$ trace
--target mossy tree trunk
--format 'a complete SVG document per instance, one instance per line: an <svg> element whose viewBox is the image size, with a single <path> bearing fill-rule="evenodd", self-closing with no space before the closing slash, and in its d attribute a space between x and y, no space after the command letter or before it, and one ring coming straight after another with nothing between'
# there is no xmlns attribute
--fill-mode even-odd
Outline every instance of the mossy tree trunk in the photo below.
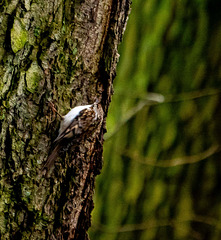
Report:
<svg viewBox="0 0 221 240"><path fill-rule="evenodd" d="M0 165L1 171L0 194L0 235L2 239L88 239L87 231L91 224L90 215L93 208L93 196L95 176L100 173L102 165L102 154L103 134L105 130L105 120L112 93L112 83L115 73L118 56L117 47L122 37L129 12L129 0L63 1L28 1L16 0L14 1L3 1L0 5L0 116ZM103 110L103 119L99 126L93 134L87 134L79 140L78 144L69 148L61 153L48 177L43 177L41 169L52 149L59 125L59 120L51 110L47 101L52 101L61 114L65 114L76 105L90 104L98 100Z"/></svg>

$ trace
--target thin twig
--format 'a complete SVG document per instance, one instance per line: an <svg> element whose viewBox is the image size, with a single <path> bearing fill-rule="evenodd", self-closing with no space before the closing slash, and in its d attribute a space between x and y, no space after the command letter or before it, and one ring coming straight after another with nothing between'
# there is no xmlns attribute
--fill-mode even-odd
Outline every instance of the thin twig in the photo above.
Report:
<svg viewBox="0 0 221 240"><path fill-rule="evenodd" d="M206 159L211 156L221 151L221 146L217 145L213 146L212 146L208 149L202 152L195 155L189 156L185 156L172 159L163 160L159 160L151 158L140 156L140 154L136 152L124 152L123 155L130 157L135 161L145 165L157 167L161 167L165 168L172 167L199 162Z"/></svg>
<svg viewBox="0 0 221 240"><path fill-rule="evenodd" d="M63 117L56 109L54 105L50 100L49 102L48 102L50 107L51 107L53 112L58 114L59 116L59 118L60 116L62 120Z"/></svg>
<svg viewBox="0 0 221 240"><path fill-rule="evenodd" d="M123 118L123 120L116 124L116 126L112 132L106 134L104 138L106 139L104 140L108 140L119 131L119 129L123 126L140 111L146 106L150 106L162 104L166 104L176 102L180 102L192 100L204 97L217 95L221 94L221 90L219 89L205 89L203 90L190 92L188 93L183 93L178 95L172 96L168 96L166 97L160 94L154 93L150 93L145 96L146 97L142 97L143 101L142 99L137 105L127 112ZM154 98L153 100L151 99Z"/></svg>
<svg viewBox="0 0 221 240"><path fill-rule="evenodd" d="M141 231L150 229L155 228L170 226L171 227L178 227L178 225L183 224L189 222L196 222L206 224L212 226L213 226L217 229L221 229L221 227L218 219L212 218L208 216L192 215L188 216L190 217L184 218L176 218L169 220L168 219L162 220L151 219L149 221L138 224L127 224L122 226L110 227L107 226L102 224L95 224L91 227L93 228L103 232L110 233L110 234L115 233L131 232L136 231Z"/></svg>

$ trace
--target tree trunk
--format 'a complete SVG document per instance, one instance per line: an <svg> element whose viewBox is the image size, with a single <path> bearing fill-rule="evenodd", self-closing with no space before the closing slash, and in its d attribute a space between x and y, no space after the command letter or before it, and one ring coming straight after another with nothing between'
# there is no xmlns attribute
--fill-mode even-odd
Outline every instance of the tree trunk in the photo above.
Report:
<svg viewBox="0 0 221 240"><path fill-rule="evenodd" d="M2 239L88 239L87 231L91 223L90 215L93 208L93 198L95 176L99 174L102 167L102 155L103 135L105 131L105 121L112 93L112 84L115 74L118 57L117 48L125 28L130 6L129 0L99 1L39 1L35 2L14 0L9 3L4 1L0 5L0 74L1 78L0 89L0 116L1 120L0 125L1 134L0 139L0 162L1 172L0 193L1 197L0 204L0 235ZM86 133L74 144L68 144L66 148L61 151L53 167L47 176L42 173L41 169L53 148L53 141L56 137L60 119L58 119L49 106L48 101L52 101L60 113L64 115L74 106L90 104L98 100L102 115L100 124L93 133Z"/></svg>

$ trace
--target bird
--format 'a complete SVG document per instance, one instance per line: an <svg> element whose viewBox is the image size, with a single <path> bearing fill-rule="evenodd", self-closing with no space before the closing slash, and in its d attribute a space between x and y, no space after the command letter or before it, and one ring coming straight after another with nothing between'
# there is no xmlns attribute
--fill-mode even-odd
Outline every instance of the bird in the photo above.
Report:
<svg viewBox="0 0 221 240"><path fill-rule="evenodd" d="M97 125L99 119L99 115L100 113L98 109L98 103L96 102L94 103L89 105L85 105L77 106L71 109L67 114L63 116L59 114L52 103L51 104L52 109L61 117L61 121L59 130L58 135L54 141L55 146L53 150L47 159L47 160L42 169L46 169L47 171L46 172L53 166L56 159L59 155L60 150L65 146L63 145L67 142L65 140L73 138L78 138L84 133L88 131L92 131Z"/></svg>

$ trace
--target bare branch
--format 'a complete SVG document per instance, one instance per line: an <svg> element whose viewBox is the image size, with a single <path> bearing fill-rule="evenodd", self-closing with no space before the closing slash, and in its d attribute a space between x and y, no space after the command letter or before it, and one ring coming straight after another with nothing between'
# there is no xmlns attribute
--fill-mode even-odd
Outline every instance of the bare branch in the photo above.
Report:
<svg viewBox="0 0 221 240"><path fill-rule="evenodd" d="M195 155L189 156L178 157L173 159L159 160L151 158L140 156L141 155L137 152L125 152L122 154L131 158L135 161L145 165L159 167L165 168L178 166L187 164L191 164L199 162L206 159L211 156L221 151L221 146L217 145L213 146L212 146L208 149L202 152Z"/></svg>

